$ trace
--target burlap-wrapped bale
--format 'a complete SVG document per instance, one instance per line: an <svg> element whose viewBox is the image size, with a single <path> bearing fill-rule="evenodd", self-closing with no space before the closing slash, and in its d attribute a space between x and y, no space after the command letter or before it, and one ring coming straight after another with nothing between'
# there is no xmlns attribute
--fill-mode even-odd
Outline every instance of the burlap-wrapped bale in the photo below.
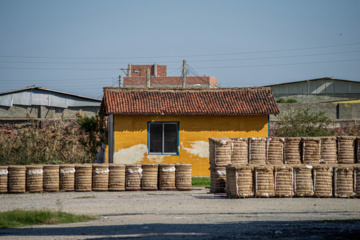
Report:
<svg viewBox="0 0 360 240"><path fill-rule="evenodd" d="M334 196L344 198L353 197L355 196L354 189L354 168L352 165L348 165L344 164L345 165L336 165L334 168Z"/></svg>
<svg viewBox="0 0 360 240"><path fill-rule="evenodd" d="M125 189L128 190L134 191L141 190L141 185L142 171L141 164L128 164L126 165L125 182Z"/></svg>
<svg viewBox="0 0 360 240"><path fill-rule="evenodd" d="M337 162L337 146L336 137L321 137L321 152L320 163L327 164L336 164Z"/></svg>
<svg viewBox="0 0 360 240"><path fill-rule="evenodd" d="M8 191L8 166L0 166L0 193L7 193Z"/></svg>
<svg viewBox="0 0 360 240"><path fill-rule="evenodd" d="M294 196L297 197L310 197L314 195L313 184L313 178L312 171L313 167L310 165L297 165L295 166L294 167Z"/></svg>
<svg viewBox="0 0 360 240"><path fill-rule="evenodd" d="M43 168L43 188L45 192L58 192L60 188L60 184L59 179L60 177L59 172L60 166L58 165L44 165Z"/></svg>
<svg viewBox="0 0 360 240"><path fill-rule="evenodd" d="M59 175L60 187L60 191L74 191L75 189L75 171L76 173L75 165L69 164L65 164L67 165L60 165Z"/></svg>
<svg viewBox="0 0 360 240"><path fill-rule="evenodd" d="M294 177L293 171L293 167L290 165L282 165L280 166L275 166L274 168L274 172L275 184L274 182L275 188L275 196L278 197L291 197L294 195L293 186L293 175Z"/></svg>
<svg viewBox="0 0 360 240"><path fill-rule="evenodd" d="M276 137L272 138L266 138L266 163L269 164L276 165L280 165L284 163L284 145L285 139L283 138Z"/></svg>
<svg viewBox="0 0 360 240"><path fill-rule="evenodd" d="M238 178L236 166L233 164L228 164L226 167L226 189L225 189L227 196L233 198L237 198L239 197L238 190L238 186L237 182Z"/></svg>
<svg viewBox="0 0 360 240"><path fill-rule="evenodd" d="M210 168L210 182L211 180L210 187L210 192L215 193L223 193L225 192L226 182L226 167L213 167L215 168Z"/></svg>
<svg viewBox="0 0 360 240"><path fill-rule="evenodd" d="M111 191L125 191L125 168L126 168L124 164L109 164L109 186L108 190Z"/></svg>
<svg viewBox="0 0 360 240"><path fill-rule="evenodd" d="M328 165L315 165L313 170L314 190L314 196L319 197L332 197L333 195L333 167Z"/></svg>
<svg viewBox="0 0 360 240"><path fill-rule="evenodd" d="M176 189L182 191L187 191L192 190L192 165L190 164L179 163L175 165L176 170L175 173Z"/></svg>
<svg viewBox="0 0 360 240"><path fill-rule="evenodd" d="M209 138L209 142L210 142L209 146L209 150L210 158L209 156L210 167L214 167L221 166L225 167L226 165L231 163L232 146L232 142L230 138L222 137L218 137L214 138Z"/></svg>
<svg viewBox="0 0 360 240"><path fill-rule="evenodd" d="M41 165L27 165L26 168L26 190L29 192L42 192L43 190L43 166Z"/></svg>
<svg viewBox="0 0 360 240"><path fill-rule="evenodd" d="M159 164L159 189L162 190L176 190L175 179L175 170L176 172L175 164L169 163L161 163L163 164Z"/></svg>
<svg viewBox="0 0 360 240"><path fill-rule="evenodd" d="M356 197L359 198L360 198L360 165L356 165L355 167L354 165L354 192Z"/></svg>
<svg viewBox="0 0 360 240"><path fill-rule="evenodd" d="M321 153L321 145L320 147L321 142L320 138L310 137L305 137L307 138L302 138L302 159L304 164L314 164L312 165L318 164L320 163Z"/></svg>
<svg viewBox="0 0 360 240"><path fill-rule="evenodd" d="M234 164L247 164L248 162L248 138L231 138L232 142L232 148L231 163Z"/></svg>
<svg viewBox="0 0 360 240"><path fill-rule="evenodd" d="M284 151L284 163L287 164L301 164L301 138L297 137L287 137L289 138L285 138Z"/></svg>
<svg viewBox="0 0 360 240"><path fill-rule="evenodd" d="M249 144L248 142L249 152L249 163L252 164L266 164L266 153L265 142L265 138L249 138Z"/></svg>
<svg viewBox="0 0 360 240"><path fill-rule="evenodd" d="M143 190L157 190L158 188L158 168L159 170L158 164L142 164L142 169L141 188Z"/></svg>
<svg viewBox="0 0 360 240"><path fill-rule="evenodd" d="M271 197L275 196L274 179L274 167L269 165L265 166L255 166L254 168L255 182L255 196L258 197Z"/></svg>
<svg viewBox="0 0 360 240"><path fill-rule="evenodd" d="M26 190L26 166L14 165L10 165L8 168L8 192L13 193L24 193Z"/></svg>
<svg viewBox="0 0 360 240"><path fill-rule="evenodd" d="M107 164L93 164L92 169L92 190L95 191L108 191L109 181L109 165Z"/></svg>
<svg viewBox="0 0 360 240"><path fill-rule="evenodd" d="M75 191L80 192L84 192L91 191L92 189L92 165L90 164L79 164L74 166L76 170L75 173Z"/></svg>
<svg viewBox="0 0 360 240"><path fill-rule="evenodd" d="M356 137L348 136L339 136L341 137L337 137L338 157L338 164L351 164L355 163L355 143Z"/></svg>
<svg viewBox="0 0 360 240"><path fill-rule="evenodd" d="M240 198L244 198L253 197L254 195L253 169L253 167L248 165L244 165L235 164L231 165L228 165L226 171L226 184L227 194L229 197ZM227 175L230 174L229 176Z"/></svg>

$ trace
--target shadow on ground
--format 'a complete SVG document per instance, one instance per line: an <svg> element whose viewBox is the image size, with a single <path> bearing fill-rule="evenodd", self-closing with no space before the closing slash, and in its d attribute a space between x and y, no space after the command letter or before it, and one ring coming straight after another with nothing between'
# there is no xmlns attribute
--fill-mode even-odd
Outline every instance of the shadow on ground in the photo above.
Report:
<svg viewBox="0 0 360 240"><path fill-rule="evenodd" d="M76 227L63 227L59 226L51 227L38 227L11 229L0 229L0 237L17 238L28 238L45 237L62 238L60 236L84 239L88 238L95 239L177 239L215 239L219 238L224 239L272 239L276 238L291 239L307 239L311 238L320 239L357 239L360 235L360 220L340 220L338 221L302 221L280 222L273 221L269 222L263 221L242 222L236 223L208 224L161 224L121 225L92 226Z"/></svg>

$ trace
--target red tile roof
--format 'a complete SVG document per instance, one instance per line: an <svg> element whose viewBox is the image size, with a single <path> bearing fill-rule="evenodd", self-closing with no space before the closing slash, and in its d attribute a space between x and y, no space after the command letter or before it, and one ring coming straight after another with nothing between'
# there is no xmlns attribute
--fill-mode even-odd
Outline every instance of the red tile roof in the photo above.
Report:
<svg viewBox="0 0 360 240"><path fill-rule="evenodd" d="M102 111L108 114L137 115L266 115L279 113L271 88L267 87L237 88L198 89L157 89L153 88L147 89L141 88L118 88L104 87L104 95L102 101Z"/></svg>

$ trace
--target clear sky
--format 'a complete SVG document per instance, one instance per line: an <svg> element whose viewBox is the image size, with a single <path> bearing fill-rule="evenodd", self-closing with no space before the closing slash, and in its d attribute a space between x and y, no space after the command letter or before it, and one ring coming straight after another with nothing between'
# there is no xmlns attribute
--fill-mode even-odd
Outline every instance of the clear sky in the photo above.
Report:
<svg viewBox="0 0 360 240"><path fill-rule="evenodd" d="M216 77L221 87L239 87L258 86L325 77L331 77L356 81L360 81L360 0L254 0L248 1L232 0L220 0L216 1L194 0L61 0L56 1L42 0L23 1L17 0L1 0L0 5L0 92L18 89L33 85L94 98L102 98L102 86L118 86L118 76L125 74L119 68L127 68L127 64L159 64L168 66L168 76L181 76L182 59L186 59L189 66L193 69L192 74L206 75Z"/></svg>

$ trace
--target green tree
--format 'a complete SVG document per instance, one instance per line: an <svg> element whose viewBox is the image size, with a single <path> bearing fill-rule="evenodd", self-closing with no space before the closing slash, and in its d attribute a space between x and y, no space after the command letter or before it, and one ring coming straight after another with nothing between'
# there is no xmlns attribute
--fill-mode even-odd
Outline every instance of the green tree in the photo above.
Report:
<svg viewBox="0 0 360 240"><path fill-rule="evenodd" d="M334 135L334 131L329 129L329 125L332 121L326 115L325 117L325 112L320 111L318 112L310 112L309 108L304 109L289 109L287 113L280 115L280 120L277 124L276 135L283 137L306 137L325 136L329 136Z"/></svg>

